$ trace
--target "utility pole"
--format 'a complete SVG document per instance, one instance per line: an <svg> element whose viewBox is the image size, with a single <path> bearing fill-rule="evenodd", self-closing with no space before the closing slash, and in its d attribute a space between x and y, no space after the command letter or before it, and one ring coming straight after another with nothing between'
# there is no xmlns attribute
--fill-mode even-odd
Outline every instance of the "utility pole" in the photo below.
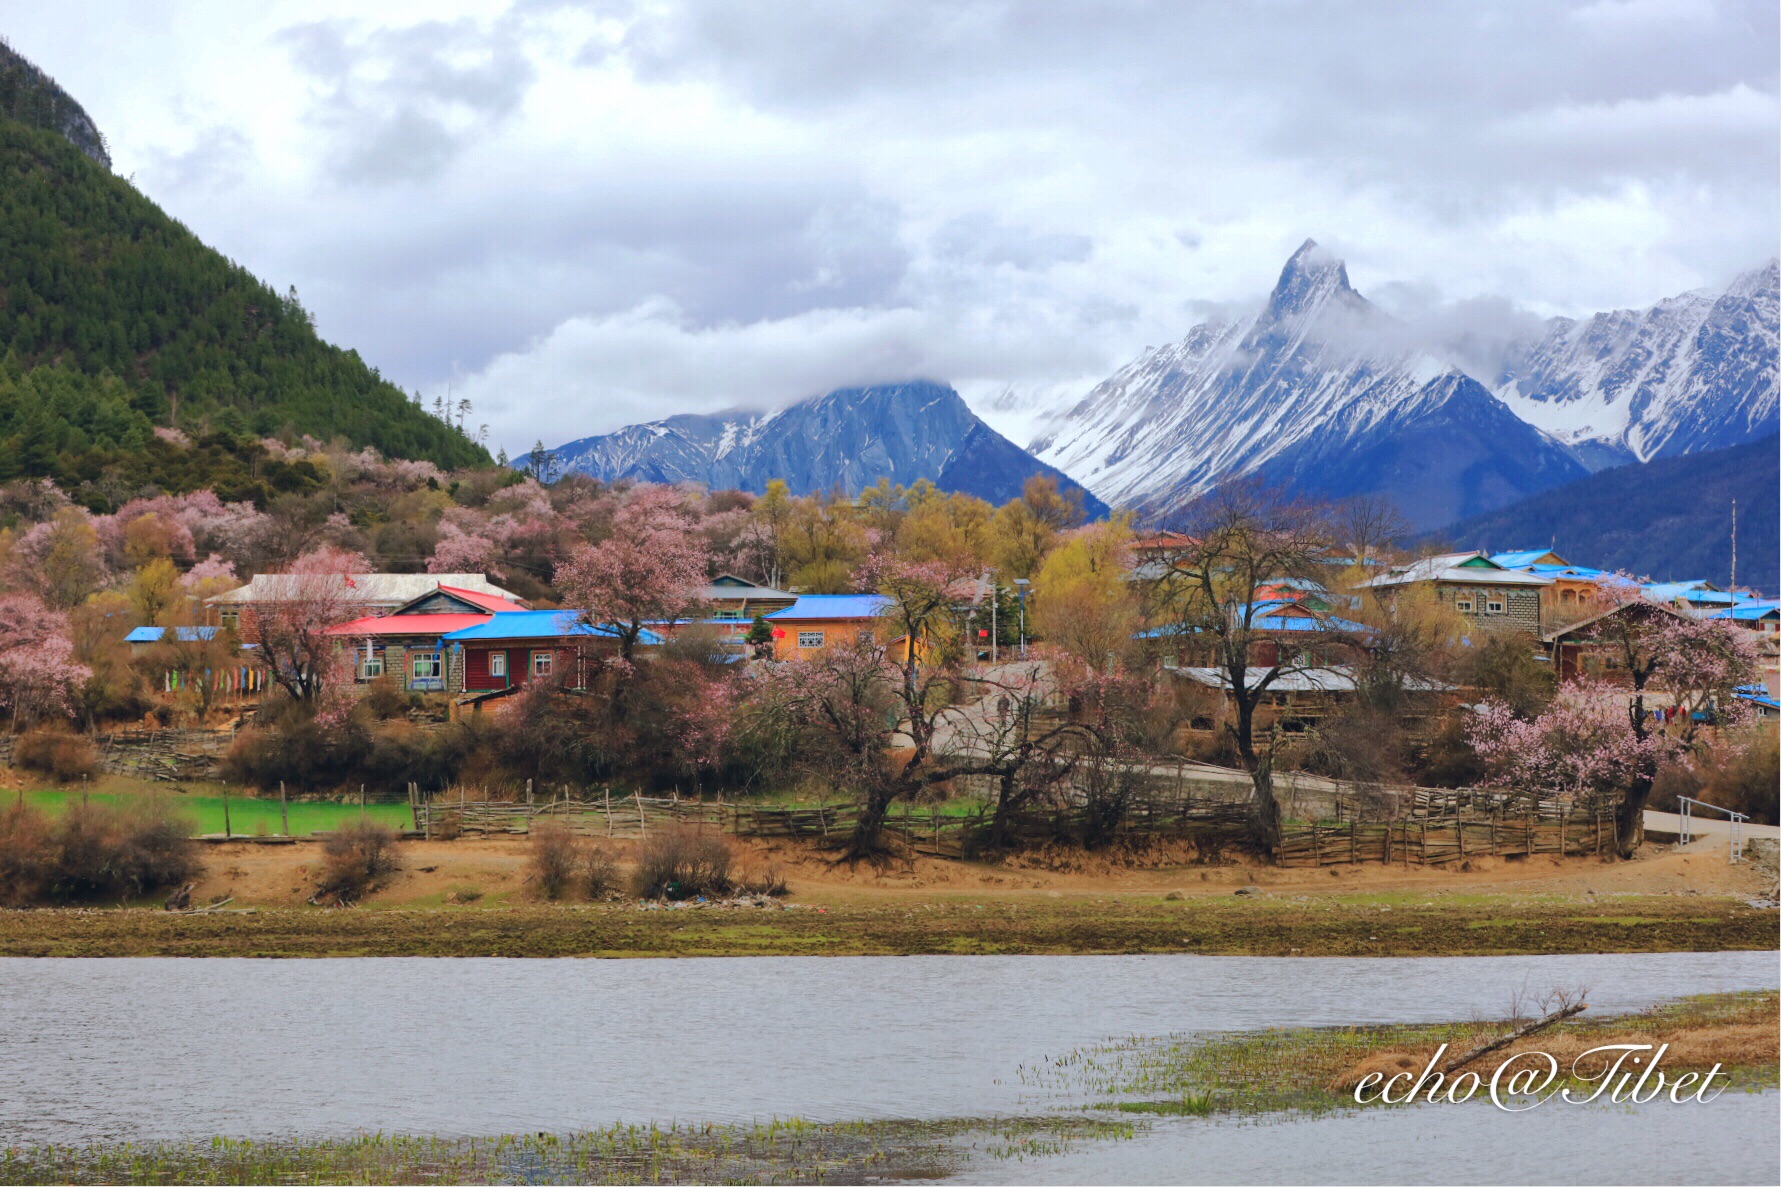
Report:
<svg viewBox="0 0 1781 1187"><path fill-rule="evenodd" d="M1736 584L1737 550L1737 502L1734 496L1731 501L1731 550L1730 583L1731 591L1735 592Z"/></svg>
<svg viewBox="0 0 1781 1187"><path fill-rule="evenodd" d="M991 639L991 661L993 667L998 661L997 597L998 593L997 583L992 572L990 586L991 614L992 623L990 635Z"/></svg>
<svg viewBox="0 0 1781 1187"><path fill-rule="evenodd" d="M1019 654L1023 660L1026 656L1026 645L1024 621L1024 612L1025 600L1030 580L1023 578L1015 578L1015 584L1017 589L1019 604Z"/></svg>

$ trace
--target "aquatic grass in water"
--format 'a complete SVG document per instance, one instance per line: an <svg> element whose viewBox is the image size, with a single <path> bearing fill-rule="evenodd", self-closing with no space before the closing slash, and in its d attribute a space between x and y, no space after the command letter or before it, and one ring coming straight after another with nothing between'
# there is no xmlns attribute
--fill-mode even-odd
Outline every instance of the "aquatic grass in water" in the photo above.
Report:
<svg viewBox="0 0 1781 1187"><path fill-rule="evenodd" d="M1134 1038L1115 1044L1079 1049L1035 1067L1023 1066L1017 1074L1024 1085L1098 1099L1098 1107L1129 1113L1206 1116L1216 1113L1326 1112L1357 1107L1350 1094L1331 1085L1367 1057L1390 1051L1430 1051L1445 1042L1454 1055L1505 1033L1510 1023L1470 1021L1459 1023L1280 1029L1233 1033L1172 1035L1161 1039ZM1685 997L1636 1014L1568 1021L1536 1036L1528 1042L1606 1039L1610 1033L1640 1032L1660 1043L1704 1028L1776 1023L1781 997L1775 990ZM1774 1062L1726 1062L1730 1087L1751 1090L1776 1087L1779 1077Z"/></svg>
<svg viewBox="0 0 1781 1187"><path fill-rule="evenodd" d="M1044 1117L999 1120L885 1121L816 1124L795 1118L748 1125L623 1125L559 1135L544 1133L465 1139L376 1135L317 1141L249 1141L217 1137L208 1142L19 1147L0 1150L0 1183L241 1184L280 1183L630 1183L697 1182L756 1183L856 1182L889 1178L937 1178L956 1173L974 1153L1005 1161L1061 1154L1080 1138L1131 1138L1133 1125L1080 1117Z"/></svg>

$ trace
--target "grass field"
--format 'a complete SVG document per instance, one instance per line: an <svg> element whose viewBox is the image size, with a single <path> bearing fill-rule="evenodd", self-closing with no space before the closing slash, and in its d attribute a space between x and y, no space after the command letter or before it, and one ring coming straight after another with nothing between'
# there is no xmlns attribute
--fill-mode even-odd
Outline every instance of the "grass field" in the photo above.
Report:
<svg viewBox="0 0 1781 1187"><path fill-rule="evenodd" d="M229 832L240 835L279 835L285 831L279 801L230 795L227 800ZM293 836L331 830L360 819L361 809L357 804L306 801L289 803L289 829ZM192 821L194 835L221 834L226 830L223 796L167 791L162 798L174 811ZM54 816L81 799L81 791L39 790L23 792L24 802ZM367 804L363 810L365 818L397 828L410 828L412 821L407 804ZM93 804L128 804L141 802L145 797L140 794L96 792L87 796Z"/></svg>
<svg viewBox="0 0 1781 1187"><path fill-rule="evenodd" d="M979 900L955 895L916 901L755 909L640 909L630 904L555 906L498 902L428 909L394 907L340 912L276 907L251 913L190 916L150 909L92 911L44 909L9 914L0 937L2 956L677 956L1126 953L1177 952L1230 955L1436 956L1776 949L1774 914L1736 900L1648 895L1636 900L1636 919L1605 918L1578 903L1521 902L1509 896L1461 905L1441 903L1381 915L1379 908L1336 900L1218 898L1169 901L1155 895L1111 895L1089 899Z"/></svg>

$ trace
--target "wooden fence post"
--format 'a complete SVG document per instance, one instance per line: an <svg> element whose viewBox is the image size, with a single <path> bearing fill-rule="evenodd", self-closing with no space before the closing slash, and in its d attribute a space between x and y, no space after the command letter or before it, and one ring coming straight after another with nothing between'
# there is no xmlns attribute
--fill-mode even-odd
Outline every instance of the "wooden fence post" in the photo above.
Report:
<svg viewBox="0 0 1781 1187"><path fill-rule="evenodd" d="M285 783L282 779L279 783L281 812L283 832L286 837L291 836L288 817L288 803Z"/></svg>
<svg viewBox="0 0 1781 1187"><path fill-rule="evenodd" d="M222 797L225 831L225 840L232 835L228 790L228 785L224 784ZM84 802L84 790L83 792L83 804Z"/></svg>
<svg viewBox="0 0 1781 1187"><path fill-rule="evenodd" d="M640 835L646 835L647 829L647 823L644 813L643 800L640 792L634 792L633 797L638 811L640 823Z"/></svg>
<svg viewBox="0 0 1781 1187"><path fill-rule="evenodd" d="M533 789L533 780L529 778L526 781L526 805L530 808L533 804L534 800Z"/></svg>
<svg viewBox="0 0 1781 1187"><path fill-rule="evenodd" d="M366 815L366 786L361 782L360 791L361 825L364 823Z"/></svg>
<svg viewBox="0 0 1781 1187"><path fill-rule="evenodd" d="M608 827L608 835L610 839L614 834L614 826L611 806L610 787L606 786L604 789L604 805L605 815Z"/></svg>

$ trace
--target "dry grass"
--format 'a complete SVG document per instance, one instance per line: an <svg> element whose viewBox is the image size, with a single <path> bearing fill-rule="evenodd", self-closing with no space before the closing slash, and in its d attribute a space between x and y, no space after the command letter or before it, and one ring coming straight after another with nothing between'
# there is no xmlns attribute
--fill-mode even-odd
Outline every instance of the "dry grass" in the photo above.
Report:
<svg viewBox="0 0 1781 1187"><path fill-rule="evenodd" d="M1682 1071L1708 1069L1717 1064L1729 1069L1774 1069L1781 1061L1781 1024L1776 993L1725 998L1698 999L1624 1019L1577 1022L1527 1037L1466 1065L1486 1081L1499 1066L1526 1052L1537 1051L1551 1055L1568 1069L1586 1052L1607 1044L1669 1044L1662 1065ZM1443 1041L1449 1042L1449 1059L1464 1045L1444 1036L1440 1040L1371 1055L1330 1080L1331 1091L1348 1092L1373 1071L1391 1075L1407 1070L1420 1073ZM1586 1073L1600 1071L1593 1063L1580 1068Z"/></svg>
<svg viewBox="0 0 1781 1187"><path fill-rule="evenodd" d="M311 901L326 904L346 905L357 901L402 868L394 830L374 823L360 822L340 829L325 841L321 866L316 877L316 893Z"/></svg>

